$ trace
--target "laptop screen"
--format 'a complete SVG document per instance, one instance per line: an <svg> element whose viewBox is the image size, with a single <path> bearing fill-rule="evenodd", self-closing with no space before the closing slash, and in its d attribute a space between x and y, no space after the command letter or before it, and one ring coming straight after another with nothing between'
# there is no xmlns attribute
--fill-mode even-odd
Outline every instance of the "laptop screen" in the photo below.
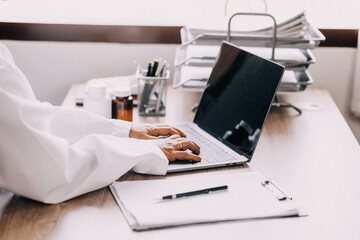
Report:
<svg viewBox="0 0 360 240"><path fill-rule="evenodd" d="M250 160L252 156L260 135L265 120L284 71L284 67L278 64L254 55L231 44L223 42L214 67L209 78L208 83L201 100L194 121L198 126L207 132Z"/></svg>

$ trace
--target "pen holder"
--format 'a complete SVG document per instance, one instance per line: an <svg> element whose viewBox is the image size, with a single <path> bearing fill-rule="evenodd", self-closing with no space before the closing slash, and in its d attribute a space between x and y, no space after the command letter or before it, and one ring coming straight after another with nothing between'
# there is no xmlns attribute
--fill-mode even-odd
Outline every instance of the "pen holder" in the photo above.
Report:
<svg viewBox="0 0 360 240"><path fill-rule="evenodd" d="M147 70L141 70L137 72L138 86L138 112L140 116L165 116L166 112L166 92L167 84L166 84L170 74L169 69L166 73L164 77L147 77Z"/></svg>

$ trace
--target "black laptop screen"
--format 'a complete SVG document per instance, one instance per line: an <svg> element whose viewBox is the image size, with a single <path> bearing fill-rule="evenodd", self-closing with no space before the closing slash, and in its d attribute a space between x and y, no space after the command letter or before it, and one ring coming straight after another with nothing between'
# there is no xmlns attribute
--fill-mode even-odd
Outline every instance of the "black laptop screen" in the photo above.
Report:
<svg viewBox="0 0 360 240"><path fill-rule="evenodd" d="M251 159L262 129L265 120L284 71L284 67L268 60L259 57L230 44L223 42L215 65L209 78L207 87L204 92L194 121L198 126L236 151Z"/></svg>

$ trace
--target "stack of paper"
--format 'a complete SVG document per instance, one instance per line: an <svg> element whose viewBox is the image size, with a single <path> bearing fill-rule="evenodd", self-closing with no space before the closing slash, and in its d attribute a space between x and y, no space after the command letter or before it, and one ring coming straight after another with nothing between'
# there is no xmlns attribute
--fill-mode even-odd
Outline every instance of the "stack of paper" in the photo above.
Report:
<svg viewBox="0 0 360 240"><path fill-rule="evenodd" d="M189 66L185 66L181 68L177 68L175 71L175 75L178 77L174 79L173 86L175 88L182 87L187 88L185 87L192 88L200 88L202 89L206 87L207 81L209 77L212 70L212 67L201 67Z"/></svg>
<svg viewBox="0 0 360 240"><path fill-rule="evenodd" d="M325 40L324 35L318 30L312 26L306 18L305 12L303 12L281 23L277 24L277 47L309 49L317 47L321 41ZM182 44L185 45L193 44L202 45L219 45L221 41L226 40L227 34L227 30L196 29L185 27L181 30ZM273 37L273 26L267 28L251 31L232 31L231 34L232 43L241 46L271 47L271 40Z"/></svg>
<svg viewBox="0 0 360 240"><path fill-rule="evenodd" d="M313 80L307 70L305 71L292 71L286 70L284 74L280 85L278 91L301 91L305 89L307 85L312 84Z"/></svg>
<svg viewBox="0 0 360 240"><path fill-rule="evenodd" d="M176 52L175 67L180 67L185 65L189 66L208 67L212 67L214 64L218 53L220 49L220 46L202 45L190 45L186 47L182 46L177 47ZM286 48L279 48L275 50L275 57L274 61L279 63L286 67L287 70L306 70L310 64L315 63L315 58L310 50L306 49ZM271 59L272 49L263 47L241 47L245 50L262 57L267 59Z"/></svg>
<svg viewBox="0 0 360 240"><path fill-rule="evenodd" d="M297 205L289 198L281 196L285 193L276 186L270 188L265 184L269 183L268 178L257 172L251 172L240 174L227 174L197 177L196 179L191 178L157 180L126 182L115 182L110 187L113 195L132 229L137 231L183 225L231 221L296 216L300 215ZM202 189L209 188L221 185L227 185L229 190L169 200L160 200L161 197L170 194L187 192Z"/></svg>
<svg viewBox="0 0 360 240"><path fill-rule="evenodd" d="M274 58L272 58L272 52L273 26L261 29L250 31L231 31L231 42L239 46L248 51L265 58L270 59L284 66L287 70L284 78L280 85L279 91L300 91L305 90L306 86L313 83L311 76L307 70L310 65L316 61L310 49L317 47L325 38L321 32L312 26L308 21L304 12L303 12L277 25L277 30L276 47L274 53ZM180 86L184 87L203 88L207 85L203 75L197 84L198 71L194 69L198 68L205 68L203 73L207 72L209 68L214 66L221 42L227 38L227 29L215 30L184 27L181 31L182 44L176 48L174 83L175 88Z"/></svg>

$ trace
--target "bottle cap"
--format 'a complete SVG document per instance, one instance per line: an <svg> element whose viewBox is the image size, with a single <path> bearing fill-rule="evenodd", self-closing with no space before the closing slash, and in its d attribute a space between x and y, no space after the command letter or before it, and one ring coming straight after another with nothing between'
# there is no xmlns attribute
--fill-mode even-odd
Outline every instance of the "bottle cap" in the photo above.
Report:
<svg viewBox="0 0 360 240"><path fill-rule="evenodd" d="M106 85L102 84L89 84L87 87L87 92L89 96L105 96L106 94Z"/></svg>
<svg viewBox="0 0 360 240"><path fill-rule="evenodd" d="M118 88L114 90L113 95L116 97L126 97L131 95L131 88L129 87L121 87L123 88Z"/></svg>

